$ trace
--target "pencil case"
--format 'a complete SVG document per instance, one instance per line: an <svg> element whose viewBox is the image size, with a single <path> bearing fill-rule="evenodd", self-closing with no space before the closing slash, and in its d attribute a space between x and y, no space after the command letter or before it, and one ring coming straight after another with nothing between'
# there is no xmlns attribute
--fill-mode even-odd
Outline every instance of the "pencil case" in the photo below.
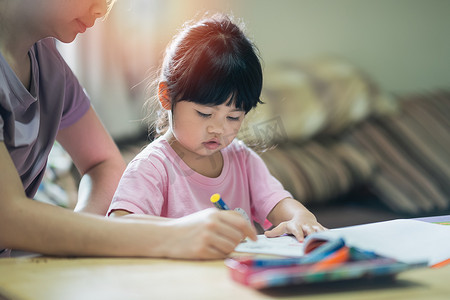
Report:
<svg viewBox="0 0 450 300"><path fill-rule="evenodd" d="M350 261L333 266L329 268L318 270L315 267L318 263L296 264L291 264L288 262L293 260L286 257L286 264L283 266L257 266L251 258L239 257L241 258L229 258L225 260L225 264L230 272L231 278L235 281L247 286L258 289L291 285L306 284L310 284L322 282L328 282L361 279L373 279L382 277L387 278L394 278L398 273L415 268L427 266L426 262L410 264L397 261L391 258L379 257L373 259Z"/></svg>

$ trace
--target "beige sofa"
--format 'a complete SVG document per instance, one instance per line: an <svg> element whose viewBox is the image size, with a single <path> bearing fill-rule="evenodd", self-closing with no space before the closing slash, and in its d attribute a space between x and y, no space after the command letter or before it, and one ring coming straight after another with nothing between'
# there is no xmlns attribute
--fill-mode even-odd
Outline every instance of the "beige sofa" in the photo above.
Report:
<svg viewBox="0 0 450 300"><path fill-rule="evenodd" d="M398 95L388 94L380 90L367 74L347 61L332 57L323 57L303 63L296 62L266 67L262 100L266 103L250 113L239 137L259 146L261 154L269 169L296 198L310 208L325 226L336 227L396 218L448 214L450 210L450 91L445 89Z"/></svg>

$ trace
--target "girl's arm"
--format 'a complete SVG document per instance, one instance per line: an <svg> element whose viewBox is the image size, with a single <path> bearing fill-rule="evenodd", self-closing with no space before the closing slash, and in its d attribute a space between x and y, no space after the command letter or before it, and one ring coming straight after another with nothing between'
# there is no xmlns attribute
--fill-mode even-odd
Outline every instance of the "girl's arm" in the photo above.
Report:
<svg viewBox="0 0 450 300"><path fill-rule="evenodd" d="M276 226L276 227L271 230L265 232L266 237L274 237L286 234L291 234L295 236L298 241L303 241L304 237L314 232L321 231L327 229L318 223L316 217L305 207L297 200L290 198L285 198L278 203L272 210L267 217L270 222Z"/></svg>
<svg viewBox="0 0 450 300"><path fill-rule="evenodd" d="M236 245L247 236L256 239L255 233L250 225L238 213L227 211L219 211L213 208L182 218L162 222L155 220L120 218L107 218L90 214L78 213L59 207L32 200L26 197L21 181L4 143L0 141L0 248L8 248L17 249L49 255L72 256L115 256L138 257L162 257L200 259L208 259L223 258L233 251Z"/></svg>
<svg viewBox="0 0 450 300"><path fill-rule="evenodd" d="M166 221L171 220L171 218L169 218L158 216L151 215L137 214L131 213L125 210L119 209L115 210L114 210L108 215L111 217L123 217L135 219L144 219L149 220Z"/></svg>
<svg viewBox="0 0 450 300"><path fill-rule="evenodd" d="M88 111L79 121L67 128L62 129L58 132L57 139L69 154L74 162L82 177L79 188L78 201L74 211L93 213L105 215L121 176L126 166L122 156L113 140L104 128L92 107Z"/></svg>

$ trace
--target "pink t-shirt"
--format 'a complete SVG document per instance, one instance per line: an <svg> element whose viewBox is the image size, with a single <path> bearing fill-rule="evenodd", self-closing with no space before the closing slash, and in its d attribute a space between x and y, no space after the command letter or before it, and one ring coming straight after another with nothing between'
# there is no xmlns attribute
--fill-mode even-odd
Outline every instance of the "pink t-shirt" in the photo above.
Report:
<svg viewBox="0 0 450 300"><path fill-rule="evenodd" d="M210 200L211 194L218 193L231 209L242 208L252 220L262 224L273 207L281 200L292 195L284 189L280 182L270 174L262 159L242 142L235 139L229 146L222 150L224 164L221 174L216 178L207 177L195 172L184 163L162 136L150 144L131 161L122 177L109 209L108 215L114 210L120 209L139 214L145 214L175 218L181 217L213 206Z"/></svg>

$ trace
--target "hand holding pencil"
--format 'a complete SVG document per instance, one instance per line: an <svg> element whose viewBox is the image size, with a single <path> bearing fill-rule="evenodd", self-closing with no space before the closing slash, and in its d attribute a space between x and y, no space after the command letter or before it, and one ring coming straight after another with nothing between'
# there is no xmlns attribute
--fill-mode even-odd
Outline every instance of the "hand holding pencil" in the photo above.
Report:
<svg viewBox="0 0 450 300"><path fill-rule="evenodd" d="M214 208L209 208L178 219L171 219L163 223L163 227L171 229L170 234L174 237L165 241L165 253L169 253L169 257L196 259L215 259L224 258L228 256L242 240L248 237L253 240L257 239L255 229L239 213L232 211L218 210ZM173 230L174 226L178 229ZM172 226L164 226L167 224ZM170 246L167 242L171 242Z"/></svg>

